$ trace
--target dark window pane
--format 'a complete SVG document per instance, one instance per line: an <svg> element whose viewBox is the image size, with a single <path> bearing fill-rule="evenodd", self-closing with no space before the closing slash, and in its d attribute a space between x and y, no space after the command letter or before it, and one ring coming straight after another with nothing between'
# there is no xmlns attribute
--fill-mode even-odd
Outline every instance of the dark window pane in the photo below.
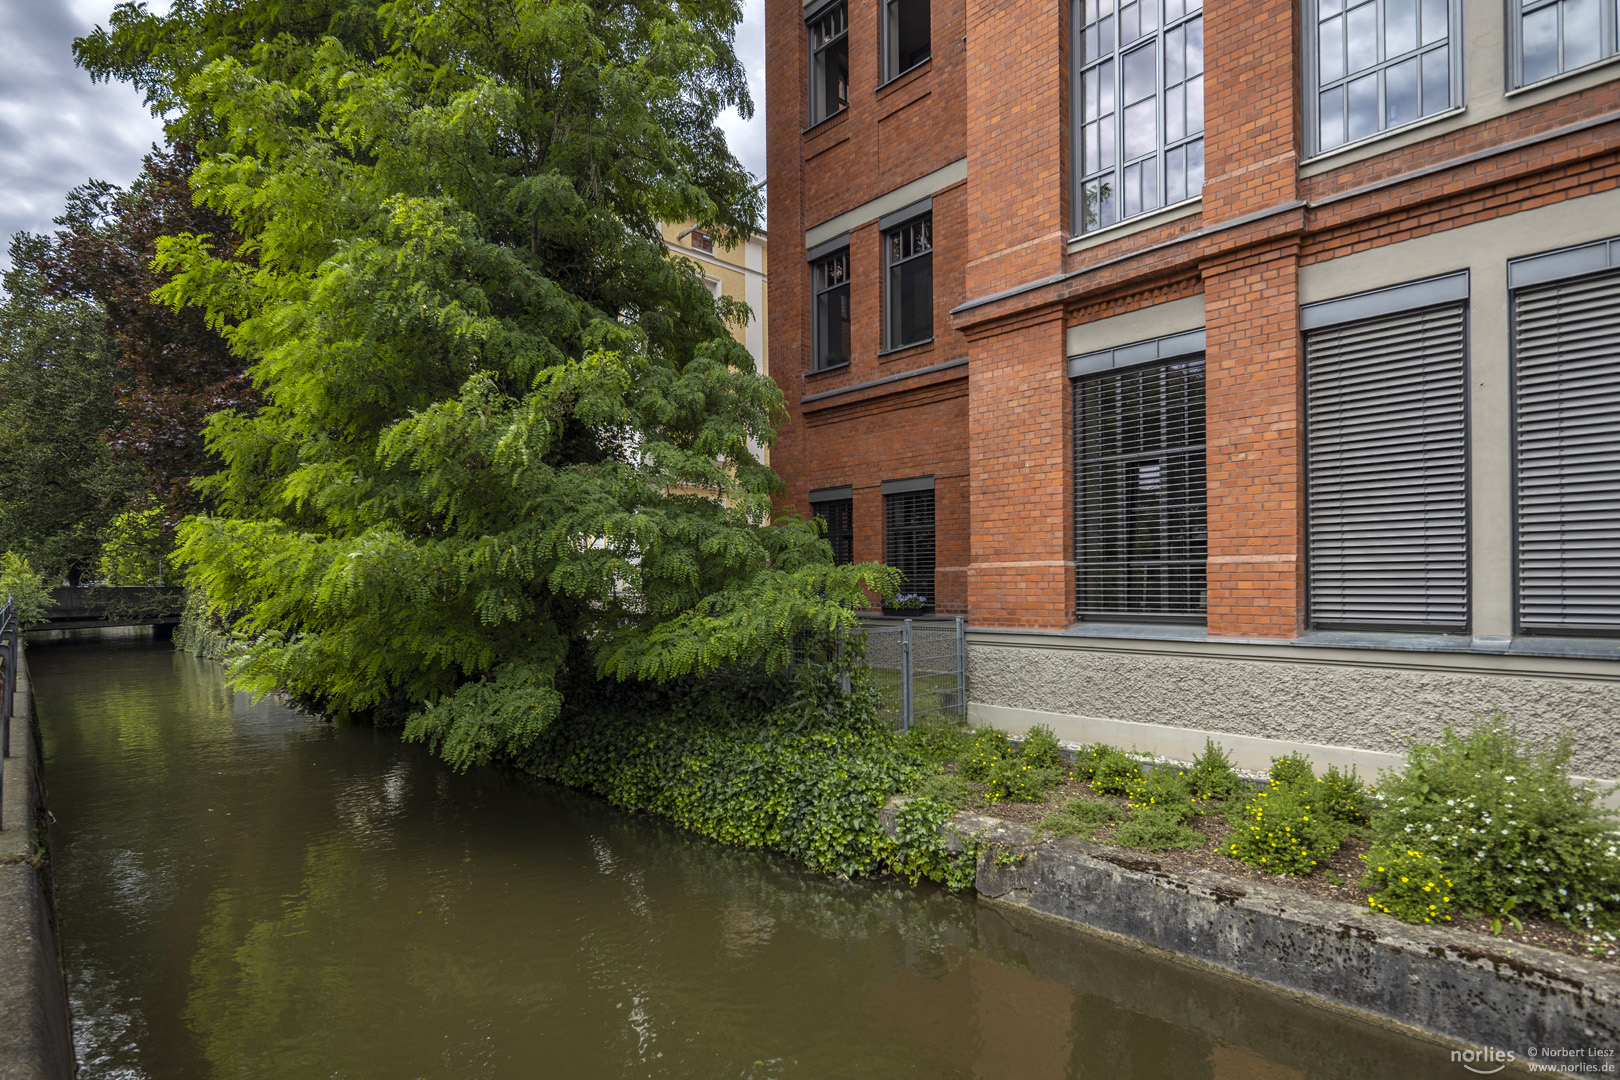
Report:
<svg viewBox="0 0 1620 1080"><path fill-rule="evenodd" d="M891 344L896 347L926 340L933 334L931 254L908 260L891 269L891 278L895 306L892 325L896 338Z"/></svg>
<svg viewBox="0 0 1620 1080"><path fill-rule="evenodd" d="M894 65L891 70L890 75L898 74L928 59L931 45L930 8L929 0L892 0L896 12L892 37L893 41Z"/></svg>

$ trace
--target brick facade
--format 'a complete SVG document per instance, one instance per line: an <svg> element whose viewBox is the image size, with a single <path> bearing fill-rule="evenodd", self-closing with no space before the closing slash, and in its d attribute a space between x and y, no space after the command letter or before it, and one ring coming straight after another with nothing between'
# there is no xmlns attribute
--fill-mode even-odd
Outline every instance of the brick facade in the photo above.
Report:
<svg viewBox="0 0 1620 1080"><path fill-rule="evenodd" d="M772 460L788 485L782 504L807 513L809 489L848 484L855 488L856 559L883 558L881 481L924 474L935 475L939 612L968 612L975 627L1063 630L1076 620L1073 435L1065 334L1096 321L1201 294L1205 304L1209 636L1290 639L1307 629L1301 274L1318 263L1620 188L1620 67L1613 65L1498 100L1393 132L1341 153L1304 161L1300 9L1296 0L1237 0L1205 9L1205 180L1201 200L1073 240L1069 4L1063 0L933 0L932 61L879 89L875 3L850 0L850 108L806 132L806 26L797 0L770 0L766 9L771 236L793 239L964 159L966 178L935 191L934 341L896 353L882 354L879 215L850 226L854 355L847 369L809 375L809 271L779 250L770 302L776 375L791 411ZM1466 73L1477 96L1501 80L1502 56L1467 56ZM1620 233L1618 220L1593 222L1594 237Z"/></svg>

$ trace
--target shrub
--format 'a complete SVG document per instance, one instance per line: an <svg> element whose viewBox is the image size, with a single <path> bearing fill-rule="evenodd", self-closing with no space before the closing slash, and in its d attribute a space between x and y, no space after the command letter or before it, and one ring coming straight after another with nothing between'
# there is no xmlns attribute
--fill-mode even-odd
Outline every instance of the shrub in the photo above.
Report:
<svg viewBox="0 0 1620 1080"><path fill-rule="evenodd" d="M42 576L34 571L26 557L18 553L7 551L0 555L0 604L4 603L6 596L10 595L15 605L19 623L23 627L42 622L47 611L55 602Z"/></svg>
<svg viewBox="0 0 1620 1080"><path fill-rule="evenodd" d="M924 876L957 890L972 886L976 875L979 845L958 837L959 850L951 851L942 831L954 810L944 802L920 796L898 808L895 820L895 838L887 859L891 868L914 884Z"/></svg>
<svg viewBox="0 0 1620 1080"><path fill-rule="evenodd" d="M1336 852L1350 830L1322 809L1317 783L1280 783L1274 779L1269 787L1232 813L1232 830L1226 853L1255 868L1282 875L1301 876L1310 874L1320 862Z"/></svg>
<svg viewBox="0 0 1620 1080"><path fill-rule="evenodd" d="M1091 780L1093 789L1101 795L1128 796L1134 785L1142 779L1141 765L1136 759L1114 748L1098 746L1092 758Z"/></svg>
<svg viewBox="0 0 1620 1080"><path fill-rule="evenodd" d="M1159 805L1141 807L1133 812L1131 819L1114 830L1112 841L1118 845L1147 850L1160 850L1172 848L1191 848L1201 846L1207 842L1207 837L1185 825L1182 819L1170 808Z"/></svg>
<svg viewBox="0 0 1620 1080"><path fill-rule="evenodd" d="M986 781L992 767L998 762L1013 756L1008 734L992 727L974 729L968 745L958 760L960 775L969 780Z"/></svg>
<svg viewBox="0 0 1620 1080"><path fill-rule="evenodd" d="M1449 921L1457 905L1452 881L1445 875L1442 861L1435 855L1411 848L1393 847L1381 844L1373 847L1366 855L1367 872L1360 882L1361 887L1375 893L1368 901L1372 908L1409 922L1431 923L1437 920Z"/></svg>
<svg viewBox="0 0 1620 1080"><path fill-rule="evenodd" d="M1573 745L1566 734L1553 748L1539 753L1526 748L1500 715L1487 718L1466 737L1447 727L1438 745L1412 746L1403 773L1386 777L1374 799L1371 828L1377 843L1398 850L1416 849L1438 857L1445 876L1456 884L1453 896L1461 908L1477 909L1496 918L1540 914L1590 931L1620 925L1620 838L1614 834L1615 814L1600 805L1598 790L1573 783L1566 772Z"/></svg>
<svg viewBox="0 0 1620 1080"><path fill-rule="evenodd" d="M1204 750L1192 763L1187 773L1188 785L1195 798L1223 800L1234 798L1243 793L1247 786L1235 770L1226 751L1207 737Z"/></svg>
<svg viewBox="0 0 1620 1080"><path fill-rule="evenodd" d="M1114 804L1098 800L1080 799L1067 802L1057 814L1051 815L1041 821L1036 828L1037 832L1046 832L1059 835L1078 836L1087 840L1101 827L1116 823L1121 819L1122 813Z"/></svg>
<svg viewBox="0 0 1620 1080"><path fill-rule="evenodd" d="M998 759L990 768L985 779L987 793L992 800L1027 802L1037 802L1042 800L1048 790L1057 786L1061 781L1061 777L1055 769L1031 765L1016 757Z"/></svg>
<svg viewBox="0 0 1620 1080"><path fill-rule="evenodd" d="M1066 763L1063 758L1059 742L1055 734L1049 726L1043 724L1034 726L1026 732L1021 751L1022 760L1029 765L1056 770L1066 770Z"/></svg>
<svg viewBox="0 0 1620 1080"><path fill-rule="evenodd" d="M916 785L913 792L916 797L932 799L958 810L964 808L972 793L966 781L950 773L941 772L928 775Z"/></svg>
<svg viewBox="0 0 1620 1080"><path fill-rule="evenodd" d="M1353 765L1348 773L1341 773L1336 766L1330 766L1318 783L1319 796L1323 810L1338 820L1352 825L1365 824L1370 803L1366 789Z"/></svg>
<svg viewBox="0 0 1620 1080"><path fill-rule="evenodd" d="M958 721L950 719L929 719L918 722L901 737L902 745L913 754L923 767L936 768L948 762L957 761L967 753L973 742L973 733Z"/></svg>
<svg viewBox="0 0 1620 1080"><path fill-rule="evenodd" d="M1316 779L1310 760L1302 754L1296 752L1280 758L1273 758L1269 778L1274 785L1306 784L1314 783Z"/></svg>
<svg viewBox="0 0 1620 1080"><path fill-rule="evenodd" d="M1191 802L1192 794L1188 780L1184 772L1167 768L1158 768L1149 772L1143 779L1132 785L1128 798L1133 809L1156 807L1174 816L1178 822L1184 822L1197 813Z"/></svg>

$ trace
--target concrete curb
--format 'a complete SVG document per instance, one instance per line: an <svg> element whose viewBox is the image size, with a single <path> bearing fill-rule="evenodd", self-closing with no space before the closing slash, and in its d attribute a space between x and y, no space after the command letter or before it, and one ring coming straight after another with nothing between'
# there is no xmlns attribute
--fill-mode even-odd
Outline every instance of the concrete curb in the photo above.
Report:
<svg viewBox="0 0 1620 1080"><path fill-rule="evenodd" d="M943 826L953 848L964 838L982 844L974 887L984 899L1033 911L1325 1005L1467 1048L1512 1051L1518 1061L1543 1065L1543 1048L1620 1050L1620 975L1610 965L1452 929L1416 926L1342 902L1315 899L1278 887L1206 871L1183 875L1163 870L1151 855L1065 838L1036 839L1033 829L965 812ZM904 800L894 800L883 811L884 828L893 831L894 811Z"/></svg>
<svg viewBox="0 0 1620 1080"><path fill-rule="evenodd" d="M45 816L41 750L26 659L20 649L19 679L12 722L11 757L4 760L4 806L0 814L0 932L0 1080L64 1080L76 1074L64 977L49 884L49 862L38 858L45 849Z"/></svg>

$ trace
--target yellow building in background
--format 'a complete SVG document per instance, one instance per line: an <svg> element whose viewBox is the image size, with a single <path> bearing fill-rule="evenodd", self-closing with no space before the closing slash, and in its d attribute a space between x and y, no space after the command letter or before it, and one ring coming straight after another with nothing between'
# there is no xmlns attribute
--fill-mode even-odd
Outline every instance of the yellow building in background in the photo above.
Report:
<svg viewBox="0 0 1620 1080"><path fill-rule="evenodd" d="M732 334L752 355L760 372L769 376L767 310L768 267L766 234L758 232L741 244L731 247L723 246L689 222L662 225L665 244L674 252L695 262L713 294L741 300L748 305L752 313L747 326L732 326ZM768 448L754 447L756 454L768 463Z"/></svg>

